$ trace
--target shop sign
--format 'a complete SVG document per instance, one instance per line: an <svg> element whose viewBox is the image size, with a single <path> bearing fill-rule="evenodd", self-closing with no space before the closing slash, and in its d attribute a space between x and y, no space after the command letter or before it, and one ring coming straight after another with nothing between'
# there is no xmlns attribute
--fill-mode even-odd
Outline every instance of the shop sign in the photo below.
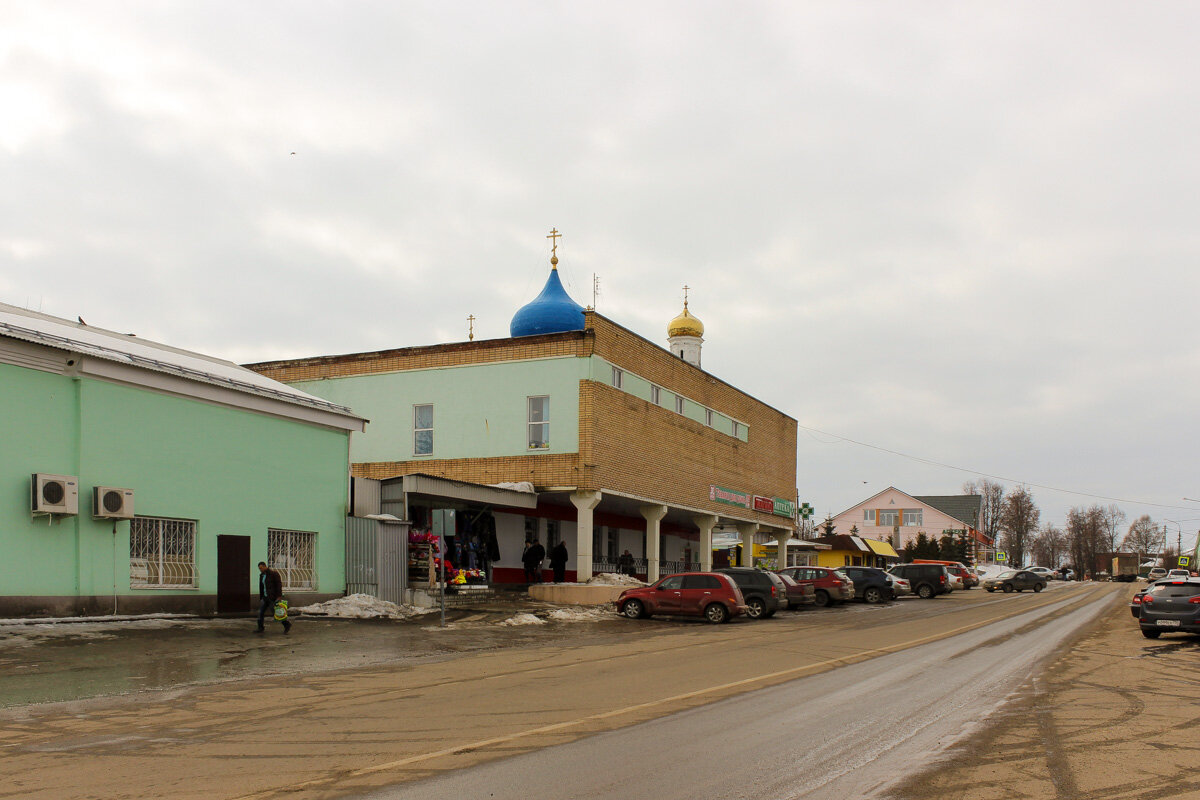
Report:
<svg viewBox="0 0 1200 800"><path fill-rule="evenodd" d="M747 493L734 490L714 485L710 485L710 500L724 504L737 506L749 509L752 505L751 496Z"/></svg>
<svg viewBox="0 0 1200 800"><path fill-rule="evenodd" d="M796 510L795 502L780 498L773 498L773 514L789 518L795 518Z"/></svg>
<svg viewBox="0 0 1200 800"><path fill-rule="evenodd" d="M775 502L772 498L755 495L753 499L753 507L755 511L763 512L771 514L775 513Z"/></svg>

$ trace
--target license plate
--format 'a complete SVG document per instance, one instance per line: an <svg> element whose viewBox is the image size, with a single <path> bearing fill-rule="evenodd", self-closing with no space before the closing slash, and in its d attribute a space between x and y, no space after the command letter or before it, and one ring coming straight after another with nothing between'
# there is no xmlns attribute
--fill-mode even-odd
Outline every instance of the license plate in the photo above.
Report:
<svg viewBox="0 0 1200 800"><path fill-rule="evenodd" d="M1159 627L1179 627L1181 623L1179 620L1161 619L1156 621L1156 625Z"/></svg>

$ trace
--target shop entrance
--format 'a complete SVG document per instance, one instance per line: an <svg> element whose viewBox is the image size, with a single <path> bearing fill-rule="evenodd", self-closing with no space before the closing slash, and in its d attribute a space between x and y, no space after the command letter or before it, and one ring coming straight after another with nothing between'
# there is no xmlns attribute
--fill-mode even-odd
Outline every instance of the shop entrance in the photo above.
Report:
<svg viewBox="0 0 1200 800"><path fill-rule="evenodd" d="M252 610L251 599L250 563L251 559L251 540L250 536L226 535L217 535L217 613L244 613Z"/></svg>

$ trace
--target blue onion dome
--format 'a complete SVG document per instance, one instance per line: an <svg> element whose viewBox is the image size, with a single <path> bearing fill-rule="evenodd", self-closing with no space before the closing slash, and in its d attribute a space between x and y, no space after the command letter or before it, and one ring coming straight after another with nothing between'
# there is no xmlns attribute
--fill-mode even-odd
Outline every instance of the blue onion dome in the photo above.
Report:
<svg viewBox="0 0 1200 800"><path fill-rule="evenodd" d="M517 311L510 324L510 336L517 337L580 330L585 328L584 309L572 300L563 287L557 269L557 258L551 258L554 266L544 287L537 297Z"/></svg>

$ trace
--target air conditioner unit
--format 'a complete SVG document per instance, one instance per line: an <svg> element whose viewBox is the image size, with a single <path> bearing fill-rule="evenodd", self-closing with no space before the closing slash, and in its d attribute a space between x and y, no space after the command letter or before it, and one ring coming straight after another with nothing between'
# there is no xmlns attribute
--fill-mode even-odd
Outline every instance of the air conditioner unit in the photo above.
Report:
<svg viewBox="0 0 1200 800"><path fill-rule="evenodd" d="M134 493L132 489L100 486L94 486L93 491L93 517L98 518L121 519L132 519L134 515Z"/></svg>
<svg viewBox="0 0 1200 800"><path fill-rule="evenodd" d="M31 481L31 511L38 514L51 514L74 515L78 513L78 481L77 477L37 473L33 473Z"/></svg>

